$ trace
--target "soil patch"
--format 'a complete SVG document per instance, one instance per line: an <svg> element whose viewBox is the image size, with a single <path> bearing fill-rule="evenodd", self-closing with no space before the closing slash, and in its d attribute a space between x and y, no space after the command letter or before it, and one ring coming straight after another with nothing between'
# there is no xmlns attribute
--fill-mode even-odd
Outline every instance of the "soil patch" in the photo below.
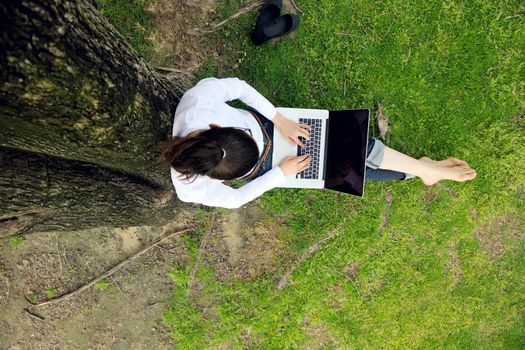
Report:
<svg viewBox="0 0 525 350"><path fill-rule="evenodd" d="M261 207L255 201L241 208L231 211L219 219L212 231L211 235L203 256L207 263L214 267L217 278L221 281L225 281L251 279L264 274L275 272L287 252L279 238L279 224L265 214Z"/></svg>
<svg viewBox="0 0 525 350"><path fill-rule="evenodd" d="M217 55L214 48L209 46L205 36L193 32L193 28L205 27L214 15L218 0L153 0L147 10L153 15L154 29L148 39L152 42L154 53L150 63L154 66L166 66L190 72L199 67L206 59Z"/></svg>
<svg viewBox="0 0 525 350"><path fill-rule="evenodd" d="M447 252L450 260L446 263L445 267L452 275L452 280L454 286L458 284L461 280L463 276L463 272L461 267L461 263L458 254L458 245L454 243L447 246Z"/></svg>
<svg viewBox="0 0 525 350"><path fill-rule="evenodd" d="M300 349L305 350L314 350L330 348L334 347L336 348L340 348L340 346L336 339L330 332L328 326L319 323L315 323L311 321L306 317L303 321L301 325L301 329L308 335L312 338L311 340L300 347Z"/></svg>
<svg viewBox="0 0 525 350"><path fill-rule="evenodd" d="M355 280L357 279L359 271L359 262L357 261L352 261L352 262L346 265L344 270L346 275L347 275L350 279Z"/></svg>
<svg viewBox="0 0 525 350"><path fill-rule="evenodd" d="M168 349L172 347L168 331L162 323L162 316L171 297L172 284L169 273L174 264L185 265L189 256L181 237L176 236L160 248L156 248L133 261L114 274L104 283L89 289L69 300L61 303L35 307L30 302L44 301L75 289L108 270L154 240L169 233L189 226L192 222L192 215L183 211L172 223L163 227L146 226L123 228L98 228L73 232L47 232L27 234L22 244L14 249L6 238L0 241L0 249L3 260L0 264L4 266L0 275L0 305L4 306L0 315L0 344L7 349L29 349L37 345L43 349L126 349L131 348Z"/></svg>
<svg viewBox="0 0 525 350"><path fill-rule="evenodd" d="M474 233L475 237L479 240L481 247L488 255L491 260L496 260L506 251L511 250L513 246L512 242L518 240L525 240L525 219L517 214L509 213L508 214L502 215L478 228Z"/></svg>

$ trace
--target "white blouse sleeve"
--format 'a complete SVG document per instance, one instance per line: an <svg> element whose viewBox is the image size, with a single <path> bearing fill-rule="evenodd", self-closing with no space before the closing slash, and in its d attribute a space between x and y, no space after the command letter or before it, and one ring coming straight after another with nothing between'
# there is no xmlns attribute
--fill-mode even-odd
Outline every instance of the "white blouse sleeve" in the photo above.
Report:
<svg viewBox="0 0 525 350"><path fill-rule="evenodd" d="M259 112L268 119L272 120L276 113L276 107L256 90L244 81L237 78L225 78L221 79L213 78L207 78L202 80L194 87L186 93L192 95L205 95L224 102L238 99Z"/></svg>
<svg viewBox="0 0 525 350"><path fill-rule="evenodd" d="M180 178L174 179L177 173L172 168L172 177L176 189L177 195L181 201L186 202L198 203L208 206L220 207L232 209L238 208L260 196L265 192L275 187L284 182L285 177L280 167L277 166L265 174L249 182L243 186L237 189L232 188L222 183L222 181L203 176L190 183L185 180L181 180Z"/></svg>

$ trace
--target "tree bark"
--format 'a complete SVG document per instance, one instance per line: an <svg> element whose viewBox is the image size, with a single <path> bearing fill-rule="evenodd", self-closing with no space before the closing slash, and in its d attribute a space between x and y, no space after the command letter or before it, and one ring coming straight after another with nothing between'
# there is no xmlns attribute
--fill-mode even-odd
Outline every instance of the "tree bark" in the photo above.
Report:
<svg viewBox="0 0 525 350"><path fill-rule="evenodd" d="M47 155L27 152L8 148L1 148L0 163L0 237L30 232L78 230L98 226L120 226L163 225L172 219L178 204L173 199L173 191L163 189L155 184L133 175L127 174L87 162L73 161Z"/></svg>
<svg viewBox="0 0 525 350"><path fill-rule="evenodd" d="M173 193L167 168L159 164L159 143L169 136L175 108L182 94L189 86L189 79L181 74L170 81L151 69L87 0L8 0L0 2L0 193L0 221L7 227L18 227L24 230L71 229L102 225L138 225L164 221L173 211L175 203L169 201Z"/></svg>
<svg viewBox="0 0 525 350"><path fill-rule="evenodd" d="M30 151L76 160L85 161L137 175L162 185L169 185L166 169L158 165L159 143L169 135L175 108L183 91L188 87L182 76L174 84L151 69L124 40L120 34L104 19L90 3L85 1L47 0L10 0L0 3L0 78L0 145Z"/></svg>

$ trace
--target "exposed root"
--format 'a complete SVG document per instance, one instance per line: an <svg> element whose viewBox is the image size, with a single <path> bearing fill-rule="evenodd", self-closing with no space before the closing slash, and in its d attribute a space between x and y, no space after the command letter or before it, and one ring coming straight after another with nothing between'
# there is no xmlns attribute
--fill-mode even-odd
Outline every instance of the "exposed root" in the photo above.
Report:
<svg viewBox="0 0 525 350"><path fill-rule="evenodd" d="M188 288L186 292L187 297L191 292L196 280L196 276L202 257L204 251L208 240L211 234L214 222L215 222L216 216L213 216L209 227L202 238L198 253L197 254L193 268L190 275L190 279L188 283Z"/></svg>
<svg viewBox="0 0 525 350"><path fill-rule="evenodd" d="M188 228L178 231L174 232L158 239L132 256L123 261L109 270L103 274L99 276L75 290L71 292L44 302L34 304L26 298L26 300L35 306L43 306L49 304L55 304L63 301L68 300L79 294L90 287L94 285L99 281L111 275L120 269L127 264L158 245L159 244L172 237L189 231L194 228Z"/></svg>
<svg viewBox="0 0 525 350"><path fill-rule="evenodd" d="M24 311L28 316L36 320L41 321L45 321L45 318L33 312L26 308Z"/></svg>
<svg viewBox="0 0 525 350"><path fill-rule="evenodd" d="M287 284L289 278L295 269L303 262L312 255L324 244L331 239L339 232L335 229L327 234L327 235L320 240L309 247L308 250L301 254L294 264L291 266L281 278L277 286L277 290L282 290Z"/></svg>

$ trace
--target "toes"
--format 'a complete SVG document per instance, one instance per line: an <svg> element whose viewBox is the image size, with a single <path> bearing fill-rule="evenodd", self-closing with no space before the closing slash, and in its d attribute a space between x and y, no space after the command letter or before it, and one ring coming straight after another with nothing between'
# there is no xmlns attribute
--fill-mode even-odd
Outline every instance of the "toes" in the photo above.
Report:
<svg viewBox="0 0 525 350"><path fill-rule="evenodd" d="M470 169L473 171L465 173L460 176L461 180L461 181L465 181L474 179L477 175L477 174L474 170Z"/></svg>

